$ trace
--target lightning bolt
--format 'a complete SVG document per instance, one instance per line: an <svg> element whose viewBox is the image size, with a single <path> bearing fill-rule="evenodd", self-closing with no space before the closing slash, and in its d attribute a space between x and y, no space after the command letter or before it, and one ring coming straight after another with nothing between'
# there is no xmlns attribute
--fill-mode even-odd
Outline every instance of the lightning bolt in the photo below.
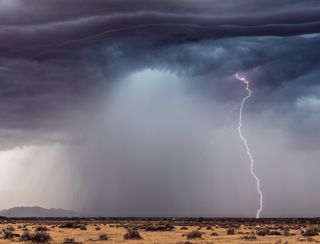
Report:
<svg viewBox="0 0 320 244"><path fill-rule="evenodd" d="M245 103L251 96L251 91L249 87L249 81L238 73L235 73L235 78L239 80L243 83L245 84L245 88L248 93L242 100L241 104L240 102L239 116L238 131L239 135L245 146L247 154L248 154L250 161L250 171L256 182L256 187L260 197L259 200L259 209L258 209L256 214L256 218L259 218L261 212L263 208L263 196L262 192L260 188L260 180L257 176L254 171L254 160L251 153L250 149L248 145L247 140L243 135L241 130L242 126L242 114Z"/></svg>

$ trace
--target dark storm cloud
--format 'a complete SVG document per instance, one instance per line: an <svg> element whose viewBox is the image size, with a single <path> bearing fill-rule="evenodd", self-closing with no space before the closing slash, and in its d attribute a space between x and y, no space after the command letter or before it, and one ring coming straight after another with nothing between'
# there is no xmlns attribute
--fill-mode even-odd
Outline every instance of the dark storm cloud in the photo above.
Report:
<svg viewBox="0 0 320 244"><path fill-rule="evenodd" d="M269 1L233 1L232 3L223 1L199 1L196 5L191 1L165 2L161 1L138 1L134 4L124 1L71 1L67 3L60 1L32 1L27 4L23 1L1 1L0 51L1 49L0 67L2 110L2 128L60 128L69 119L52 120L48 119L48 111L53 115L57 113L68 114L93 96L108 84L132 71L147 68L163 69L190 78L190 84L196 89L212 91L215 98L223 102L234 99L239 91L234 91L232 74L239 71L245 71L250 78L260 81L252 86L273 90L282 86L285 82L299 78L318 66L319 62L319 37L308 38L298 37L283 37L288 35L314 33L319 32L320 10L319 2L282 1L276 4ZM277 35L282 37L255 37L259 35L264 36ZM301 86L299 94L303 93L305 87Z"/></svg>
<svg viewBox="0 0 320 244"><path fill-rule="evenodd" d="M268 35L282 36L313 33L320 33L320 5L318 1L309 1L305 3L298 1L235 1L231 2L219 1L198 1L196 5L191 1L136 1L134 5L127 1L70 1L66 3L62 1L32 1L27 3L23 1L16 0L12 1L1 1L0 29L1 71L5 75L12 77L16 72L29 76L23 69L29 69L32 77L51 73L37 68L33 61L49 60L49 67L52 63L52 73L60 73L64 67L69 67L71 75L73 69L78 69L82 66L86 67L89 62L100 63L104 69L107 65L108 73L112 72L115 65L122 66L126 64L132 65L134 57L138 55L147 58L148 62L157 63L162 61L176 67L191 69L196 73L206 72L220 67L227 61L231 61L231 65L227 67L233 71L239 68L251 68L260 64L265 66L268 78L259 76L260 80L270 79L267 83L279 83L280 76L272 77L273 66L278 66L276 62L291 62L287 55L297 58L301 57L303 62L298 61L299 67L280 71L284 76L289 74L293 77L316 63L318 40L273 40L233 41L229 39L223 39L206 45L220 46L225 54L220 57L205 57L205 51L200 51L200 55L188 47L189 43L225 37ZM240 45L248 51L242 50L236 46ZM286 46L285 41L294 42ZM32 86L32 82L21 87ZM110 47L103 55L105 47ZM154 57L150 57L149 52L154 53ZM57 64L50 60L60 60ZM82 83L82 79L72 78ZM194 60L201 64L194 65ZM60 84L66 79L62 77ZM51 79L45 76L46 81Z"/></svg>
<svg viewBox="0 0 320 244"><path fill-rule="evenodd" d="M319 56L320 52L318 48L320 36L313 37L285 37L280 38L270 37L259 38L255 37L227 38L215 40L208 40L190 43L167 43L139 38L129 38L118 40L105 41L103 44L88 46L69 52L45 54L39 56L35 60L25 59L4 58L0 59L3 69L1 73L3 89L0 94L4 97L26 96L49 93L77 95L82 92L87 93L92 90L94 92L116 79L135 70L150 68L166 70L187 77L195 88L216 88L207 90L216 91L216 98L227 100L235 96L230 91L234 85L232 74L239 72L245 72L248 77L255 81L252 86L258 89L266 89L270 91L283 87L287 82L299 82L301 94L308 87L318 82L314 79L302 84L297 79L317 69L320 61Z"/></svg>
<svg viewBox="0 0 320 244"><path fill-rule="evenodd" d="M95 1L91 2L80 1L74 2L44 1L40 4L36 1L27 2L21 1L14 1L10 4L3 0L3 7L1 19L0 37L1 41L0 47L3 53L14 55L43 51L49 49L70 48L103 39L114 37L143 36L147 38L161 39L174 42L233 36L278 35L282 36L320 32L320 4L316 1L309 1L303 5L300 1L283 1L279 3L268 3L271 1L235 1L231 4L220 1L209 2L200 0L196 5L190 1L167 2L163 1L139 1L133 5L125 1ZM12 18L12 16L19 16L19 18Z"/></svg>

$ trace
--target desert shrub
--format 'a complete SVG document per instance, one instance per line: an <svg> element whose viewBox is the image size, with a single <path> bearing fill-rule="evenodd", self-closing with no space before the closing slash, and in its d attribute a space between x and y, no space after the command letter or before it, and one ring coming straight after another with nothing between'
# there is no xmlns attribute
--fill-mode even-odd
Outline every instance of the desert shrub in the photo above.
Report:
<svg viewBox="0 0 320 244"><path fill-rule="evenodd" d="M109 240L109 238L107 234L100 234L98 240L103 241Z"/></svg>
<svg viewBox="0 0 320 244"><path fill-rule="evenodd" d="M144 228L145 231L151 231L149 232L156 231L171 231L175 229L174 225L170 224L171 223L167 223L165 224L156 224L158 225L152 224L146 225Z"/></svg>
<svg viewBox="0 0 320 244"><path fill-rule="evenodd" d="M171 231L175 229L174 225L170 223L165 223L165 225L164 225L166 229L166 231Z"/></svg>
<svg viewBox="0 0 320 244"><path fill-rule="evenodd" d="M36 231L32 236L31 242L36 243L46 243L50 241L52 239L50 235L45 231Z"/></svg>
<svg viewBox="0 0 320 244"><path fill-rule="evenodd" d="M211 236L218 236L219 234L215 232L213 232L212 231Z"/></svg>
<svg viewBox="0 0 320 244"><path fill-rule="evenodd" d="M271 231L267 228L261 228L256 230L256 235L260 236L264 236L269 234L270 232Z"/></svg>
<svg viewBox="0 0 320 244"><path fill-rule="evenodd" d="M47 227L43 226L37 226L35 230L36 231L47 231L48 230Z"/></svg>
<svg viewBox="0 0 320 244"><path fill-rule="evenodd" d="M85 230L83 231L87 230L86 225L82 224L84 225L81 225L79 229L81 230Z"/></svg>
<svg viewBox="0 0 320 244"><path fill-rule="evenodd" d="M142 238L140 234L137 229L127 229L127 233L125 233L124 238L126 240L141 240Z"/></svg>
<svg viewBox="0 0 320 244"><path fill-rule="evenodd" d="M63 223L59 225L59 228L74 228L74 224L70 222L71 223L67 222L69 223Z"/></svg>
<svg viewBox="0 0 320 244"><path fill-rule="evenodd" d="M312 228L308 228L304 231L301 231L302 236L307 237L314 236L318 235L318 229L314 227L310 227Z"/></svg>
<svg viewBox="0 0 320 244"><path fill-rule="evenodd" d="M23 241L31 241L32 237L32 234L28 231L24 231L20 238L22 242Z"/></svg>
<svg viewBox="0 0 320 244"><path fill-rule="evenodd" d="M63 242L63 244L73 244L77 243L74 238L65 238Z"/></svg>
<svg viewBox="0 0 320 244"><path fill-rule="evenodd" d="M188 230L188 227L184 226L179 229L183 230Z"/></svg>
<svg viewBox="0 0 320 244"><path fill-rule="evenodd" d="M98 226L94 229L98 231L99 230L100 230L102 229Z"/></svg>
<svg viewBox="0 0 320 244"><path fill-rule="evenodd" d="M63 242L63 244L82 244L82 242L78 242L74 240L76 239L72 238L65 238Z"/></svg>
<svg viewBox="0 0 320 244"><path fill-rule="evenodd" d="M161 231L165 231L165 227L164 226L156 225L150 224L152 225L149 225L145 226L144 230L150 232Z"/></svg>
<svg viewBox="0 0 320 244"><path fill-rule="evenodd" d="M79 228L80 229L84 224L75 223L71 222L66 222L68 223L63 223L59 225L59 228L66 228L75 229Z"/></svg>
<svg viewBox="0 0 320 244"><path fill-rule="evenodd" d="M245 235L247 236L242 236L241 239L247 241L254 241L258 238L254 235Z"/></svg>
<svg viewBox="0 0 320 244"><path fill-rule="evenodd" d="M302 238L298 238L298 241L303 242L319 242L317 240L309 236L310 237Z"/></svg>
<svg viewBox="0 0 320 244"><path fill-rule="evenodd" d="M51 236L45 231L37 231L34 233L33 234L28 231L26 231L21 235L20 239L23 241L31 241L33 243L47 243L51 240L52 240Z"/></svg>
<svg viewBox="0 0 320 244"><path fill-rule="evenodd" d="M228 228L227 231L227 235L234 235L235 233L235 229L233 228Z"/></svg>
<svg viewBox="0 0 320 244"><path fill-rule="evenodd" d="M3 240L4 239L13 239L16 235L17 237L17 235L13 233L14 229L13 226L11 229L10 226L9 226L6 228L2 229Z"/></svg>
<svg viewBox="0 0 320 244"><path fill-rule="evenodd" d="M192 231L186 234L187 239L200 239L202 237L202 233L200 231L196 230L194 231Z"/></svg>

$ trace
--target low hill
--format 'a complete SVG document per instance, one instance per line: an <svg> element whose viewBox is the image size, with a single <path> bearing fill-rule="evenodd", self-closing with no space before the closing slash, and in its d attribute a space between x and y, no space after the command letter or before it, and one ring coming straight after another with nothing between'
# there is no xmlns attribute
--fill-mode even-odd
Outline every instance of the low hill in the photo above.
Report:
<svg viewBox="0 0 320 244"><path fill-rule="evenodd" d="M41 208L43 207L34 206L36 207L16 207L8 209L3 209L5 210L0 211L0 216L9 217L16 217L20 218L25 217L77 217L81 216L79 213L69 210L50 208L52 209Z"/></svg>

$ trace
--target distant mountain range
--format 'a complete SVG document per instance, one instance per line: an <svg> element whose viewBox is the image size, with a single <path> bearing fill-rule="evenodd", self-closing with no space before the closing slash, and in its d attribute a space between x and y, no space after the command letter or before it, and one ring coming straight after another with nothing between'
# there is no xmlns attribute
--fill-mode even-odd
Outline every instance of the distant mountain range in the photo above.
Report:
<svg viewBox="0 0 320 244"><path fill-rule="evenodd" d="M34 207L16 207L8 209L1 210L0 212L0 216L9 217L19 217L17 218L24 217L81 217L81 214L78 213L74 211L61 209L56 209L54 208L48 209L36 206Z"/></svg>

